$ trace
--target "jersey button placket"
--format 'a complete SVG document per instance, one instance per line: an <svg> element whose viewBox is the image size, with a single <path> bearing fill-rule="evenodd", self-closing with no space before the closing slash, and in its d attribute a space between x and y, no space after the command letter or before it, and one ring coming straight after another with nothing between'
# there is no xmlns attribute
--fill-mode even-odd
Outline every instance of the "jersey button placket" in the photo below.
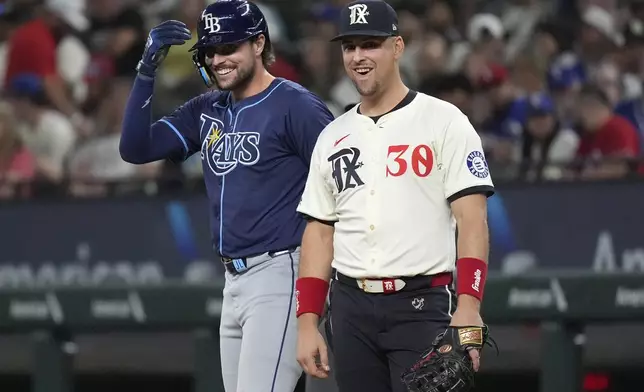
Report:
<svg viewBox="0 0 644 392"><path fill-rule="evenodd" d="M374 224L371 224L369 227L370 233L369 237L370 239L369 243L371 247L373 253L373 249L377 246L376 239L375 240L376 233L374 232L376 228ZM375 210L377 205L374 198L375 194L375 190L371 189L369 192L368 204L372 206L371 208ZM375 265L376 259L372 257L371 259L371 263Z"/></svg>
<svg viewBox="0 0 644 392"><path fill-rule="evenodd" d="M368 230L369 244L370 264L368 268L372 273L376 271L374 269L377 263L376 252L376 246L377 248L376 240L375 225L370 225Z"/></svg>
<svg viewBox="0 0 644 392"><path fill-rule="evenodd" d="M367 226L366 231L367 243L369 248L368 251L371 257L369 258L371 265L375 264L376 260L374 250L377 246L376 235L376 226L374 218L375 218L377 204L374 199L373 194L376 194L372 188L367 195L366 200L366 217L365 215L366 221L365 222ZM374 185L370 185L371 188Z"/></svg>
<svg viewBox="0 0 644 392"><path fill-rule="evenodd" d="M381 216L383 209L383 199L386 195L388 185L385 180L386 167L387 163L388 133L393 131L385 126L389 115L382 116L376 125L377 127L374 140L378 153L375 157L376 159L374 166L377 170L375 175L373 189L374 193L371 198L373 207L374 215L372 220L376 227L374 234L376 245L373 249L375 261L373 268L382 276L384 264L387 260L387 255L383 253L383 246L386 250L386 244L383 243L387 236L386 232L387 228L382 225Z"/></svg>
<svg viewBox="0 0 644 392"><path fill-rule="evenodd" d="M380 154L383 137L383 129L374 123L370 129L370 137L373 142L371 145L372 150L370 156L370 177L369 192L367 198L367 208L368 230L370 262L369 270L373 274L377 276L379 272L379 268L378 263L380 262L378 248L379 213L378 208L379 205L377 189L380 182L380 170L382 165Z"/></svg>

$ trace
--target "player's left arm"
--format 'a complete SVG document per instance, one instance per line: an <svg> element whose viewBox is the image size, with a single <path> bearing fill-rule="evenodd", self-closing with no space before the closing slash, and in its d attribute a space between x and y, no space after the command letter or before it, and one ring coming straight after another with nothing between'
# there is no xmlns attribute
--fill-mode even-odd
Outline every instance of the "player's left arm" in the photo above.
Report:
<svg viewBox="0 0 644 392"><path fill-rule="evenodd" d="M480 322L478 314L483 296L487 267L489 244L489 236L487 222L486 198L495 193L480 138L465 115L457 113L445 130L440 152L440 159L444 169L444 184L445 196L449 203L457 224L458 233L457 244L457 290L458 300L457 311L475 312L476 316L469 314L463 322ZM455 322L462 322L456 317Z"/></svg>
<svg viewBox="0 0 644 392"><path fill-rule="evenodd" d="M287 120L285 136L285 142L294 153L302 160L306 167L309 167L311 163L311 157L318 138L323 129L335 118L323 101L312 93L307 94L303 94L295 101L290 106Z"/></svg>
<svg viewBox="0 0 644 392"><path fill-rule="evenodd" d="M480 314L480 304L482 299L484 280L483 271L487 269L489 249L489 232L487 224L487 204L486 195L481 193L472 193L454 200L451 204L451 208L456 221L458 231L457 244L457 268L458 282L457 286L458 300L457 308L475 311ZM477 278L477 268L481 276ZM460 275L465 270L467 274Z"/></svg>
<svg viewBox="0 0 644 392"><path fill-rule="evenodd" d="M456 282L457 306L449 325L453 327L461 327L484 326L483 321L480 315L480 307L483 297L488 265L489 236L487 224L487 216L486 199L494 193L494 189L489 170L482 147L481 139L465 115L458 111L445 129L439 155L440 162L444 169L444 192L456 221L458 233L457 241ZM469 350L474 370L478 371L480 364L480 355L477 349Z"/></svg>

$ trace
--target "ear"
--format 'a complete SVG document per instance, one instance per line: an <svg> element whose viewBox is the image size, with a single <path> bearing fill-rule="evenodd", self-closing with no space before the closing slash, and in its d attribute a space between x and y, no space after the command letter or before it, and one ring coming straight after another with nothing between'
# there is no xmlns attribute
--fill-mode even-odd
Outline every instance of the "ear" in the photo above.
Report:
<svg viewBox="0 0 644 392"><path fill-rule="evenodd" d="M394 56L396 60L398 60L402 57L404 50L405 46L404 41L401 36L396 36L394 42L393 41L394 49Z"/></svg>
<svg viewBox="0 0 644 392"><path fill-rule="evenodd" d="M255 45L255 55L260 57L264 49L265 43L265 36L261 33L257 38L254 43Z"/></svg>

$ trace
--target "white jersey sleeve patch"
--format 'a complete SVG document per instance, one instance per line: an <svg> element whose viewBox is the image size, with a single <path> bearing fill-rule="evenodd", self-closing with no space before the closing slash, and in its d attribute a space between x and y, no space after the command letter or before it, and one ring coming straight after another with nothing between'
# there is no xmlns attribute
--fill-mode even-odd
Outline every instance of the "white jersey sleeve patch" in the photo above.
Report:
<svg viewBox="0 0 644 392"><path fill-rule="evenodd" d="M329 221L337 221L336 206L335 198L332 191L327 184L321 170L321 165L327 162L321 159L321 144L319 138L312 155L311 164L302 198L297 209L298 212L320 220Z"/></svg>
<svg viewBox="0 0 644 392"><path fill-rule="evenodd" d="M480 137L475 130L465 115L460 114L456 116L446 128L441 153L441 160L445 169L444 185L445 197L447 198L463 190L474 187L493 187L490 171L484 154Z"/></svg>

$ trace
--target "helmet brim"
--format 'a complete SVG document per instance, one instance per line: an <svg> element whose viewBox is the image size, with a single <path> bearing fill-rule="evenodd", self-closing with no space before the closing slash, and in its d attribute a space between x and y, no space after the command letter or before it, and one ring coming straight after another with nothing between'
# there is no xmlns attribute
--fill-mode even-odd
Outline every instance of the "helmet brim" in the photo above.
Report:
<svg viewBox="0 0 644 392"><path fill-rule="evenodd" d="M264 35L267 41L269 39L268 35L263 32L258 32L258 33L248 36L239 37L237 34L223 34L215 36L211 36L207 37L208 39L195 43L188 51L193 51L210 47L213 47L221 45L234 44L242 43L260 35Z"/></svg>

